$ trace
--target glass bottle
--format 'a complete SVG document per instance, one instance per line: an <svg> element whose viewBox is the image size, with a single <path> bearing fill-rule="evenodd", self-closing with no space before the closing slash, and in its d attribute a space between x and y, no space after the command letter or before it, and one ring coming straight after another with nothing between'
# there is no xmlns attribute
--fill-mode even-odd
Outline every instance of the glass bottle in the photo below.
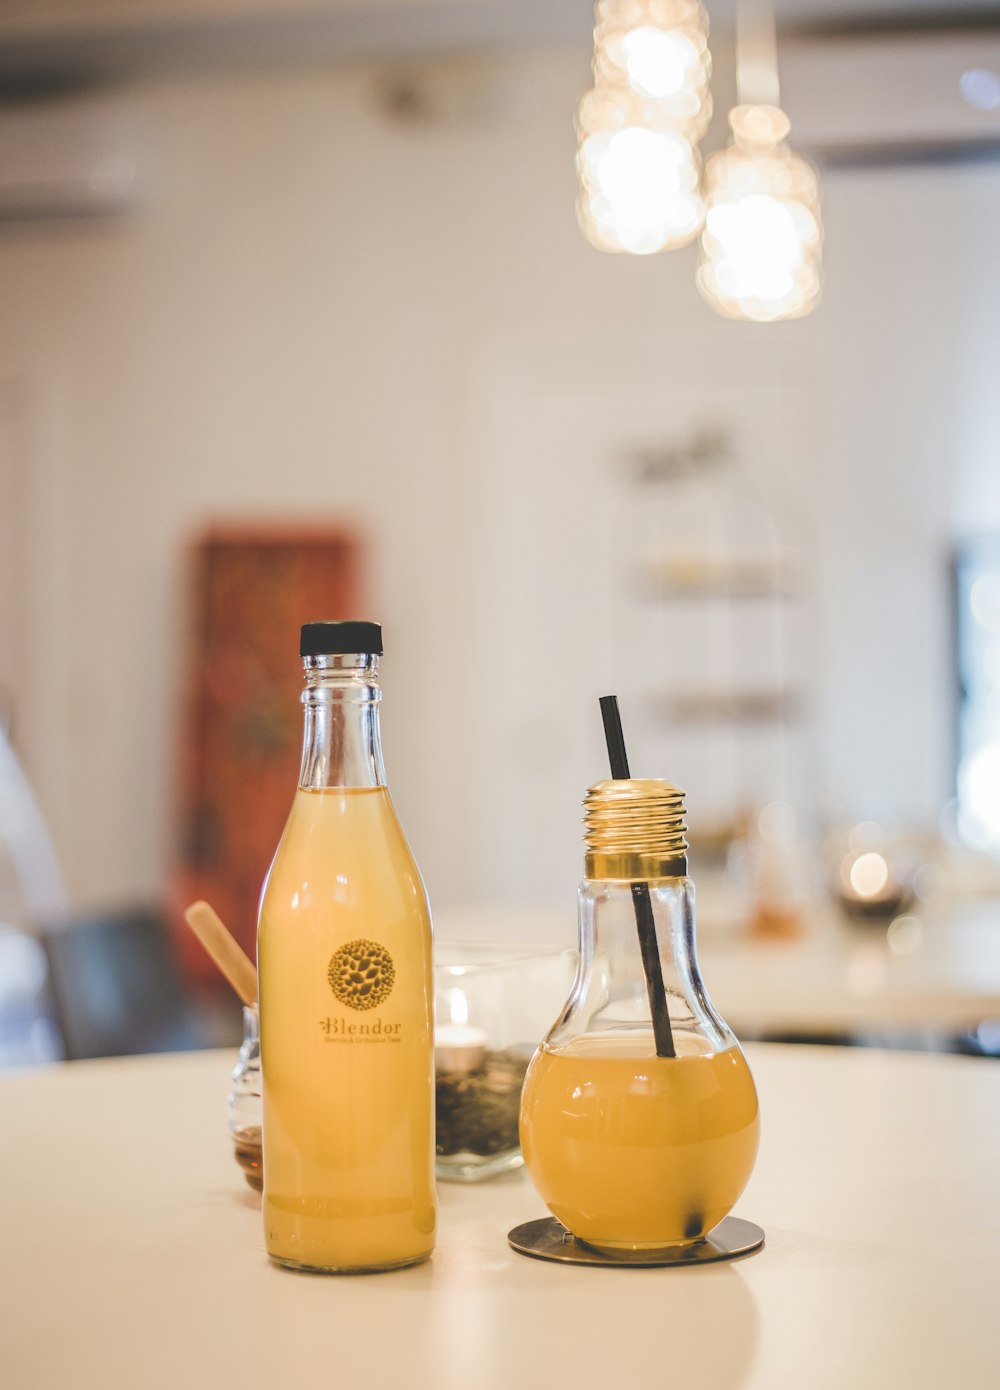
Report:
<svg viewBox="0 0 1000 1390"><path fill-rule="evenodd" d="M386 789L380 740L378 664L383 642L378 624L323 622L303 627L305 734L299 789L262 893L258 945L263 1097L264 1184L262 1206L268 1253L280 1265L332 1272L388 1269L424 1260L433 1249L436 1214L434 1176L431 923L425 892Z"/></svg>
<svg viewBox="0 0 1000 1390"><path fill-rule="evenodd" d="M620 779L591 786L586 799L586 876L579 889L580 964L563 1012L531 1061L522 1097L520 1132L525 1163L535 1187L554 1215L575 1237L599 1249L647 1251L700 1240L728 1214L749 1179L757 1152L759 1128L757 1095L747 1063L733 1035L712 1005L700 975L695 949L693 884L687 875L683 793L663 780Z"/></svg>

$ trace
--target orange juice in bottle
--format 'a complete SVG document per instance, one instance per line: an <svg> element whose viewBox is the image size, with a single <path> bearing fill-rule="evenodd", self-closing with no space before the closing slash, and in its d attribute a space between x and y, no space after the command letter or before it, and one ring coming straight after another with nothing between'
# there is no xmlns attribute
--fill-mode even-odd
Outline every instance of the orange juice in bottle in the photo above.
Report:
<svg viewBox="0 0 1000 1390"><path fill-rule="evenodd" d="M431 926L426 894L385 786L379 725L381 630L375 623L307 623L301 635L306 674L304 754L298 791L261 896L258 936L263 1111L264 1223L268 1254L280 1265L330 1272L375 1271L416 1263L432 1253L435 1234Z"/></svg>

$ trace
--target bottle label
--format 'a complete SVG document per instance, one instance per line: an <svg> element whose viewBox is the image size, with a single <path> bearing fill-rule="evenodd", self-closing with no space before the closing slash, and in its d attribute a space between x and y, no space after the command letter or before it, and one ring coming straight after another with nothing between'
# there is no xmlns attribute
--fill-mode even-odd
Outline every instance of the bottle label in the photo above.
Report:
<svg viewBox="0 0 1000 1390"><path fill-rule="evenodd" d="M393 989L395 970L391 955L383 946L370 940L360 939L344 944L331 958L328 971L328 981L337 1000L351 1009L362 1011L374 1009L386 1001Z"/></svg>
<svg viewBox="0 0 1000 1390"><path fill-rule="evenodd" d="M345 1018L327 1017L319 1020L319 1026L325 1035L325 1041L372 1043L400 1041L403 1024L387 1022L378 1016L370 1022L348 1022Z"/></svg>
<svg viewBox="0 0 1000 1390"><path fill-rule="evenodd" d="M349 1009L366 1013L385 1003L392 992L395 980L395 968L391 954L379 943L365 939L358 939L347 943L336 951L329 962L327 977L335 998ZM390 1022L379 1016L362 1021L352 1022L344 1017L327 1017L320 1020L319 1025L327 1041L358 1043L399 1042L403 1024Z"/></svg>

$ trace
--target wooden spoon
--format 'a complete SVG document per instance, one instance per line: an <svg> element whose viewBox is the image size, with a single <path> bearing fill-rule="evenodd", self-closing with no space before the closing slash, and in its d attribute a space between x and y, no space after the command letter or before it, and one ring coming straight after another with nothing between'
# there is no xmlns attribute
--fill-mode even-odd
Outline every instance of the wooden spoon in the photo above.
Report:
<svg viewBox="0 0 1000 1390"><path fill-rule="evenodd" d="M258 998L257 974L254 965L208 902L199 899L184 911L186 921L219 970L247 1006L256 1005Z"/></svg>

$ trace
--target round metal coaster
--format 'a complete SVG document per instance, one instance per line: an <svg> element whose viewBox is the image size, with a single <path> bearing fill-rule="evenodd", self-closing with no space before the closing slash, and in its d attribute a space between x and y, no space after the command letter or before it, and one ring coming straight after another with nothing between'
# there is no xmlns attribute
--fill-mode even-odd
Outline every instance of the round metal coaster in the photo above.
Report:
<svg viewBox="0 0 1000 1390"><path fill-rule="evenodd" d="M739 1218L727 1217L702 1239L692 1244L666 1247L653 1251L606 1252L591 1248L571 1235L554 1217L532 1220L514 1228L508 1234L509 1245L519 1253L540 1259L579 1265L642 1267L680 1266L728 1260L749 1254L761 1247L765 1238L763 1229L754 1223Z"/></svg>

